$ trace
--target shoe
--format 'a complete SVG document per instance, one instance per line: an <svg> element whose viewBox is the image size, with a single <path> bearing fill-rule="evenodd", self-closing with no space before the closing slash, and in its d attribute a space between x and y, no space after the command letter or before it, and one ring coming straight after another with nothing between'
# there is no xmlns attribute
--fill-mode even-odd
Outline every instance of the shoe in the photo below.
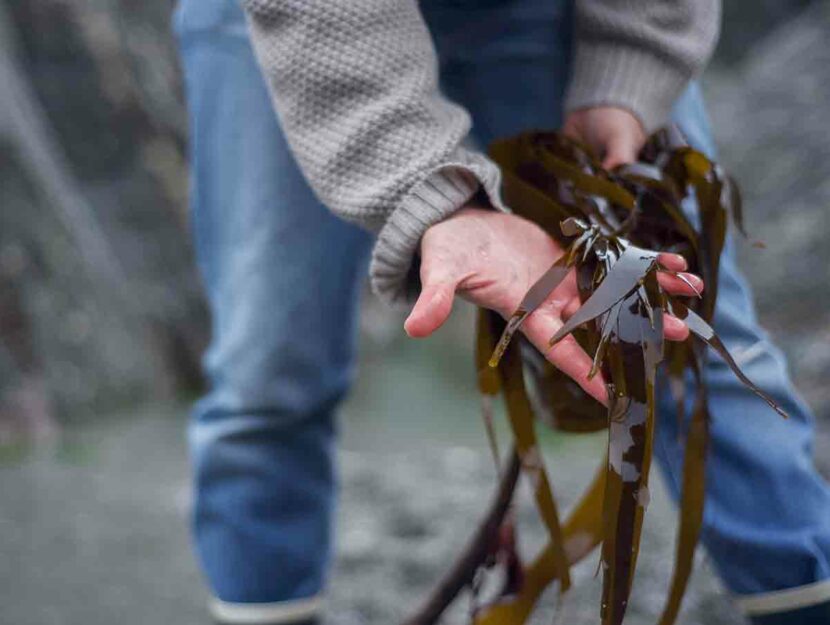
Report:
<svg viewBox="0 0 830 625"><path fill-rule="evenodd" d="M280 622L279 625L322 625L322 621L317 618L313 618L307 620L288 622ZM221 621L215 620L212 622L216 625L230 625L225 621ZM262 623L258 623L255 625L276 625L269 622L263 622Z"/></svg>
<svg viewBox="0 0 830 625"><path fill-rule="evenodd" d="M781 612L750 615L749 620L752 625L830 625L830 601L792 610Z"/></svg>

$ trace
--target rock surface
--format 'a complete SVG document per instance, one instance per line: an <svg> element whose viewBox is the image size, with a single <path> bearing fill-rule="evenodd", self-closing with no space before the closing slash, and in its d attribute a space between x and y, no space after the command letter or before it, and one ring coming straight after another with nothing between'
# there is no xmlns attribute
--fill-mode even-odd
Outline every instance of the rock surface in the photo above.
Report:
<svg viewBox="0 0 830 625"><path fill-rule="evenodd" d="M198 360L207 328L201 291L189 249L186 216L185 122L175 49L169 29L170 6L166 3L139 3L120 0L84 0L75 2L0 0L0 211L0 422L7 403L5 393L16 394L25 379L37 378L61 421L105 405L123 405L140 397L166 397L199 383ZM8 308L14 308L14 323L8 321Z"/></svg>

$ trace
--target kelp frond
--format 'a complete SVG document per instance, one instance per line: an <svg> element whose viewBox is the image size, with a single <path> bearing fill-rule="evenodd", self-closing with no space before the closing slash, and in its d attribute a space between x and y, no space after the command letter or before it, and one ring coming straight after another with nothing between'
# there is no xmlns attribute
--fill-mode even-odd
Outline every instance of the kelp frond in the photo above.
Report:
<svg viewBox="0 0 830 625"><path fill-rule="evenodd" d="M601 612L603 625L620 625L624 619L636 567L643 518L649 498L648 482L656 416L655 386L658 368L664 364L686 438L680 521L675 567L660 625L674 623L692 568L693 556L702 524L705 493L705 463L710 421L704 370L709 348L722 358L738 378L780 415L787 416L774 400L745 376L711 326L717 295L717 277L730 213L740 232L744 232L739 191L718 165L688 145L675 127L653 134L642 151L639 162L606 172L587 147L558 133L531 132L493 143L490 156L503 168L505 200L514 212L540 225L563 247L564 253L530 289L514 314L506 322L490 310L479 310L476 354L480 392L488 398L503 394L521 473L529 479L540 516L548 531L548 544L529 566L520 566L513 540L492 543L510 566L502 593L474 611L474 625L520 625L526 621L542 591L557 579L562 593L570 584L569 567L601 544L603 587ZM551 346L571 334L593 357L591 377L602 371L610 402L606 409L553 366L542 366L534 389L547 401L537 402L552 414L534 415L525 383L527 346L514 338L525 319L537 309L570 272L575 270L582 306L550 339ZM561 522L535 432L536 416L568 431L608 430L608 448L601 472L566 520ZM703 276L707 289L686 303L664 291L657 278L659 252L682 254L691 271ZM680 344L663 342L663 314L671 314L685 321L691 337ZM686 378L693 379L694 404L690 415L684 415ZM691 220L683 208L693 198L698 214ZM674 274L696 292L696 288L680 274ZM512 524L500 534L513 536ZM409 623L435 622L416 618ZM443 594L445 605L453 597Z"/></svg>

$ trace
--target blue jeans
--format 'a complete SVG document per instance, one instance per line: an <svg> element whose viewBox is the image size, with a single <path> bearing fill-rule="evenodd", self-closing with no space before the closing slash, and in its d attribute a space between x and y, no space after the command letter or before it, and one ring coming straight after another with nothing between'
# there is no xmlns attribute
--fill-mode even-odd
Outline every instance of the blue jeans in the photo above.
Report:
<svg viewBox="0 0 830 625"><path fill-rule="evenodd" d="M302 613L325 586L336 481L333 464L334 412L352 382L357 300L372 240L369 235L333 217L313 196L297 168L283 136L252 53L238 0L182 0L176 19L188 92L192 141L192 214L197 253L213 316L213 340L204 362L211 390L195 407L190 434L196 489L194 528L197 550L214 593L225 606L276 605L274 615ZM735 593L752 594L795 587L830 578L830 491L814 469L811 453L813 430L810 412L791 387L782 355L758 326L748 286L737 269L730 248L724 257L715 326L751 378L763 386L793 417L785 422L745 389L716 356L706 371L710 387L713 419L704 541L725 583ZM432 0L421 3L439 54L445 93L471 110L475 138L481 143L529 128L555 128L561 123L561 102L569 71L572 25L570 2L549 0ZM672 401L663 393L656 451L675 496L681 481L681 451ZM672 116L698 148L712 155L714 149L699 88L693 83L677 103ZM299 611L280 611L280 606L299 606Z"/></svg>

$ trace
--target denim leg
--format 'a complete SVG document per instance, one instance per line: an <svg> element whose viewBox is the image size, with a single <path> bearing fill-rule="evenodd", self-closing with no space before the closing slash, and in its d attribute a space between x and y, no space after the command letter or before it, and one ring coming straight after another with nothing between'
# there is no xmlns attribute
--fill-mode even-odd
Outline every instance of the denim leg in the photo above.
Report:
<svg viewBox="0 0 830 625"><path fill-rule="evenodd" d="M557 0L422 0L421 5L439 56L442 88L447 96L465 106L471 114L473 122L472 135L481 148L485 148L493 139L532 129L551 129L561 125L563 93L569 77L573 18L572 2Z"/></svg>
<svg viewBox="0 0 830 625"><path fill-rule="evenodd" d="M830 577L830 490L814 468L812 453L813 430L811 413L792 387L782 355L758 325L749 288L737 268L730 242L721 265L719 299L714 320L715 328L751 378L767 390L793 417L783 420L745 388L716 355L712 355L706 372L713 420L708 467L707 497L703 541L729 589L737 594L757 593L801 586ZM429 0L422 3L441 58L442 78L447 93L472 111L475 138L484 145L494 138L533 128L554 129L561 124L561 100L568 74L572 22L570 2L550 0L507 1ZM666 392L660 398L656 454L675 498L682 475L682 445L679 441L673 402ZM695 147L713 155L714 148L699 86L693 83L677 102L672 115Z"/></svg>
<svg viewBox="0 0 830 625"><path fill-rule="evenodd" d="M371 243L370 235L333 217L313 196L290 154L250 47L242 13L235 0L183 0L176 15L187 89L191 128L192 222L196 250L212 313L212 340L204 362L211 390L195 407L189 433L195 484L194 535L202 566L227 620L251 618L238 604L281 604L271 612L257 612L270 622L304 615L323 586L330 552L335 483L333 461L334 411L351 383L357 301Z"/></svg>
<svg viewBox="0 0 830 625"><path fill-rule="evenodd" d="M716 354L710 352L706 374L710 390L711 428L712 437L707 466L707 498L702 539L728 589L738 594L755 594L802 586L830 578L830 488L817 472L813 460L814 418L791 384L784 356L758 324L749 286L736 265L732 241L728 242L720 270L718 300L713 321L715 328L748 377L768 392L792 417L784 420L746 389ZM677 497L682 479L683 450L671 397L663 388L656 452L666 472L671 491ZM712 154L712 143L700 90L694 84L675 106L674 118L698 148Z"/></svg>

